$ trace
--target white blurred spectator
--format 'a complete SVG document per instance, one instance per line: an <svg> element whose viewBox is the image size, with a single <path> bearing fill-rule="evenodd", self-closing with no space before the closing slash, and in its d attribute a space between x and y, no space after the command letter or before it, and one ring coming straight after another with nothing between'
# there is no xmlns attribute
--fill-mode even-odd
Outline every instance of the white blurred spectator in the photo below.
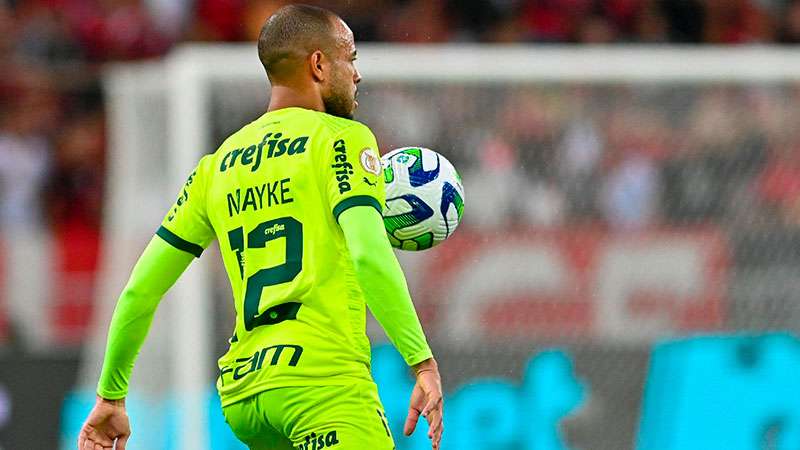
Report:
<svg viewBox="0 0 800 450"><path fill-rule="evenodd" d="M398 147L415 146L421 146L426 147L434 144L439 128L440 121L436 112L427 106L431 103L414 96L403 90L382 89L372 94L361 97L357 117L370 117L369 125L374 130L381 148L384 153Z"/></svg>
<svg viewBox="0 0 800 450"><path fill-rule="evenodd" d="M566 179L577 178L584 178L595 171L602 155L602 139L595 126L590 120L582 119L572 120L568 125L561 145L562 149L558 154L560 175Z"/></svg>
<svg viewBox="0 0 800 450"><path fill-rule="evenodd" d="M192 8L194 5L194 0L145 0L144 2L154 24L161 34L173 41L180 38L191 16Z"/></svg>
<svg viewBox="0 0 800 450"><path fill-rule="evenodd" d="M28 72L10 105L6 104L5 116L0 124L0 229L5 251L5 292L3 296L6 300L12 326L28 349L44 349L50 344L49 311L48 305L50 284L42 281L42 277L49 277L53 270L51 256L50 235L44 226L41 199L51 151L45 131L50 128L57 115L57 107L46 77L40 77L34 72Z"/></svg>
<svg viewBox="0 0 800 450"><path fill-rule="evenodd" d="M556 156L556 162L560 185L564 191L565 199L568 208L567 215L577 218L593 218L596 213L595 197L600 165L603 154L604 139L594 123L590 119L578 117L567 124L562 140L558 146L559 150Z"/></svg>
<svg viewBox="0 0 800 450"><path fill-rule="evenodd" d="M480 142L479 167L464 175L465 187L468 197L469 209L473 212L465 216L469 224L485 229L501 229L507 224L513 211L519 199L527 195L525 191L525 179L518 166L516 150L499 136L489 136L481 140L477 139L473 142Z"/></svg>
<svg viewBox="0 0 800 450"><path fill-rule="evenodd" d="M43 181L47 171L49 147L45 138L37 135L30 136L16 135L3 130L0 134L0 228L5 229L21 227L28 227L39 228L42 224L42 210L40 202L40 195Z"/></svg>
<svg viewBox="0 0 800 450"><path fill-rule="evenodd" d="M553 227L562 224L564 220L566 209L566 199L564 194L555 183L539 180L535 180L531 183L527 183L525 187L517 195L519 205L520 213L527 224L539 227Z"/></svg>
<svg viewBox="0 0 800 450"><path fill-rule="evenodd" d="M600 203L603 214L610 225L614 228L622 230L635 230L643 228L650 224L654 216L657 202L659 173L656 165L652 159L644 155L636 153L629 153L610 170L604 182L600 195Z"/></svg>

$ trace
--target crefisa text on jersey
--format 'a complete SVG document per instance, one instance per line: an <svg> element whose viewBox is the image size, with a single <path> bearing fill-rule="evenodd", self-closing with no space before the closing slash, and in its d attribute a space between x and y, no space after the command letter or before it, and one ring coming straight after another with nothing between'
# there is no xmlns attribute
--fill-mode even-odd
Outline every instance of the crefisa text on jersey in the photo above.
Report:
<svg viewBox="0 0 800 450"><path fill-rule="evenodd" d="M279 157L283 155L292 155L304 153L306 149L306 145L309 138L308 136L301 136L296 138L284 137L282 133L278 132L273 134L271 132L264 135L261 142L250 146L246 148L237 148L227 153L223 158L219 168L220 172L224 172L233 167L238 166L251 166L250 171L254 172L260 168L266 146L266 158L270 158Z"/></svg>

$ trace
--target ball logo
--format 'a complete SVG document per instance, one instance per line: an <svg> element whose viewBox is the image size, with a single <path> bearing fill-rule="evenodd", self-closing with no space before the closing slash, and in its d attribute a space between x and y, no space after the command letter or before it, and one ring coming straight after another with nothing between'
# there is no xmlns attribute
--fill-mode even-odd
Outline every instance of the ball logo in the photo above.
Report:
<svg viewBox="0 0 800 450"><path fill-rule="evenodd" d="M361 165L364 169L366 171L374 175L379 176L381 169L381 161L375 153L371 148L367 147L362 150L359 157Z"/></svg>

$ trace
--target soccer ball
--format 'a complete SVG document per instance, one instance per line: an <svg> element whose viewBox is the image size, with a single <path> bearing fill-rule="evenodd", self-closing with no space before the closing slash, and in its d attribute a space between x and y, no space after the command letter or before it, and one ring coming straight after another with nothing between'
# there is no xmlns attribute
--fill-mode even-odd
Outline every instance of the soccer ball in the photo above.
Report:
<svg viewBox="0 0 800 450"><path fill-rule="evenodd" d="M461 179L454 167L445 157L430 149L419 147L405 147L391 151L382 157L386 197L386 206L383 212L384 223L392 246L404 250L425 250L443 241L454 232L462 217L464 206L464 191Z"/></svg>

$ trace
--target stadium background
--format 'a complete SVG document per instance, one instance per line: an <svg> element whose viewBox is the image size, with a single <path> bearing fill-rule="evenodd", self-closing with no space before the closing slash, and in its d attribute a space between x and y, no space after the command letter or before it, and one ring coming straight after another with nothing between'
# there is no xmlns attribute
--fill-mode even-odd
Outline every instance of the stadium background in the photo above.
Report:
<svg viewBox="0 0 800 450"><path fill-rule="evenodd" d="M800 380L792 377L800 366L800 350L792 335L800 322L798 270L800 266L800 90L795 83L578 84L569 82L405 85L401 83L370 84L366 72L359 116L375 130L383 151L402 145L425 145L445 153L463 174L468 195L463 228L439 250L402 258L414 296L442 366L448 401L448 448L615 449L800 449ZM70 441L76 417L86 413L74 395L96 372L84 363L98 355L96 330L108 321L107 299L99 296L108 218L109 114L103 76L114 63L158 60L187 42L248 42L254 40L263 19L282 2L255 0L25 0L0 3L0 97L0 449L48 449ZM556 43L627 46L634 44L748 47L765 44L790 46L800 39L800 2L777 0L637 0L421 1L325 1L351 25L359 41L405 44L518 43L535 48ZM258 113L266 99L252 96L256 88L222 83L212 90L212 145ZM220 354L230 327L225 282L221 276L212 338ZM389 397L407 383L389 350L376 349ZM140 424L133 440L146 441L151 424ZM413 70L413 64L397 61L397 71ZM405 409L385 398L389 412ZM399 449L422 448L401 441Z"/></svg>

